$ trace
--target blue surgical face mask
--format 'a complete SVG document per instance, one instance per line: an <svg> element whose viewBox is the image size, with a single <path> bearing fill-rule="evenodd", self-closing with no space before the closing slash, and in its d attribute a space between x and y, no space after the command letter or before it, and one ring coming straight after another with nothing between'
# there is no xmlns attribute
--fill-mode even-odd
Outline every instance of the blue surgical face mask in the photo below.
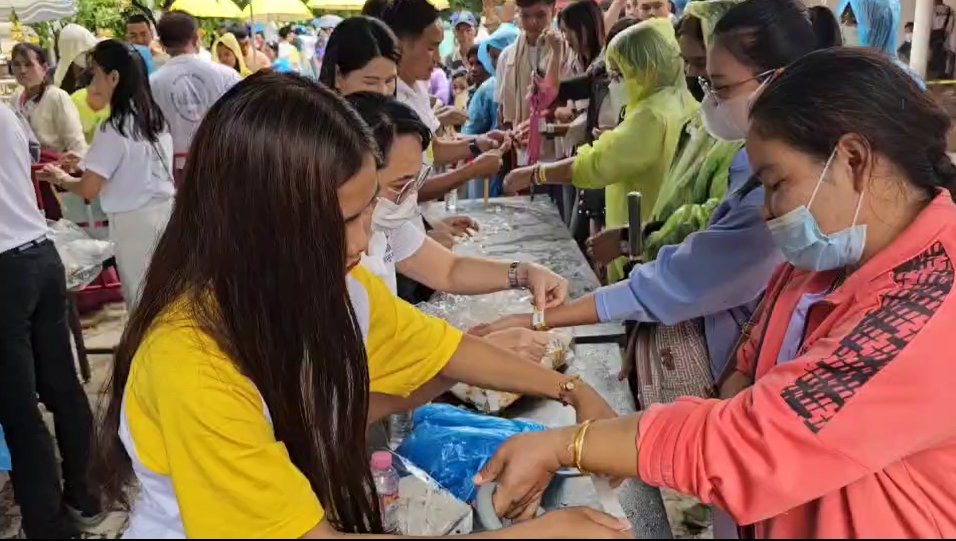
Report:
<svg viewBox="0 0 956 541"><path fill-rule="evenodd" d="M774 240L786 259L797 268L813 271L826 271L855 265L861 260L866 238L866 225L856 225L863 199L862 192L850 227L829 235L822 233L817 222L809 209L813 202L824 180L836 155L835 151L829 158L807 205L802 205L784 215L766 222Z"/></svg>

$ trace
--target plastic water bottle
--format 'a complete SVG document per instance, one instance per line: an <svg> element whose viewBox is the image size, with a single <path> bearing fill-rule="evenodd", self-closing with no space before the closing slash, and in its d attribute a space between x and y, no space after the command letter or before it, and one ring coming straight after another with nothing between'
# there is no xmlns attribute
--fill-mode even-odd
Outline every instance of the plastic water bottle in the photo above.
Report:
<svg viewBox="0 0 956 541"><path fill-rule="evenodd" d="M456 189L453 189L446 193L444 198L445 208L446 211L453 212L457 211L458 197L458 193Z"/></svg>
<svg viewBox="0 0 956 541"><path fill-rule="evenodd" d="M373 452L371 459L371 470L376 490L379 500L384 530L388 533L399 533L399 477L392 464L393 457L390 452L384 451Z"/></svg>
<svg viewBox="0 0 956 541"><path fill-rule="evenodd" d="M393 414L389 416L388 430L389 440L389 447L393 450L397 449L401 443L410 435L412 428L412 416L411 412L403 412L401 413Z"/></svg>

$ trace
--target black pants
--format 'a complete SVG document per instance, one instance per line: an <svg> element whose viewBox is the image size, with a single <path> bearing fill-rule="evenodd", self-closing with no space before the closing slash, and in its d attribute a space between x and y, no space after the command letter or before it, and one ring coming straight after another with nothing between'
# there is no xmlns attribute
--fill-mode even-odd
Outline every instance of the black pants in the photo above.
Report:
<svg viewBox="0 0 956 541"><path fill-rule="evenodd" d="M64 267L51 241L21 252L0 254L0 424L4 429L12 461L11 479L15 497L21 508L24 532L31 538L61 538L76 535L76 530L65 512L64 503L88 513L97 511L97 506L89 492L86 476L92 438L92 416L89 403L77 376L69 339ZM53 415L57 442L62 460L63 488L51 437L41 417L38 399Z"/></svg>

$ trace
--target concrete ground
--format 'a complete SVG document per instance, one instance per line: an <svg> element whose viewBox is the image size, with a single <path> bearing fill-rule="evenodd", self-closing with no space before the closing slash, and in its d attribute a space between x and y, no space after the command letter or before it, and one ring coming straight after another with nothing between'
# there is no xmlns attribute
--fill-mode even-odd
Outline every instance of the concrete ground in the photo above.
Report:
<svg viewBox="0 0 956 541"><path fill-rule="evenodd" d="M712 539L713 535L709 511L694 500L665 490L664 499L667 512L675 537L685 539ZM83 320L84 334L88 348L106 348L114 346L119 340L126 317L125 309L121 306L110 306ZM16 539L20 532L20 518L19 511L14 502L8 475L0 472L0 539ZM101 393L109 375L111 357L106 355L90 356L93 377L85 387L91 403L96 409L100 404ZM115 512L97 529L83 536L90 539L114 539L121 535L126 523L125 513ZM52 419L48 414L46 418L52 432Z"/></svg>
<svg viewBox="0 0 956 541"><path fill-rule="evenodd" d="M114 346L118 341L126 320L126 311L122 305L107 307L89 317L83 318L84 336L88 348L108 348ZM14 539L20 534L20 519L19 510L14 501L13 494L7 473L0 473L0 539ZM105 355L97 355L89 358L93 374L90 383L85 385L86 392L94 409L100 402L100 394L109 375L111 356ZM117 539L125 528L126 518L123 513L112 513L102 525L83 536L92 539ZM45 417L52 433L52 417L48 413Z"/></svg>

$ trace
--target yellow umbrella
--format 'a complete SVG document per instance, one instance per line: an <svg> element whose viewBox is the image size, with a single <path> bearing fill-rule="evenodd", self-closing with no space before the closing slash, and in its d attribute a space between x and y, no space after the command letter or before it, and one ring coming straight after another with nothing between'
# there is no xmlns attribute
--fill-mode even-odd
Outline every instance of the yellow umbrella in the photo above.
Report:
<svg viewBox="0 0 956 541"><path fill-rule="evenodd" d="M339 11L361 11L365 3L365 0L311 0L307 3L310 8L318 10ZM429 0L439 10L449 9L449 4L448 0Z"/></svg>
<svg viewBox="0 0 956 541"><path fill-rule="evenodd" d="M310 0L308 3L308 7L318 10L339 11L361 11L365 3L365 0Z"/></svg>
<svg viewBox="0 0 956 541"><path fill-rule="evenodd" d="M169 9L172 11L182 11L200 18L214 18L237 19L242 17L242 12L232 0L176 0Z"/></svg>
<svg viewBox="0 0 956 541"><path fill-rule="evenodd" d="M300 0L253 0L243 9L243 16L247 18L253 17L257 20L288 21L311 20L314 16L310 9Z"/></svg>

